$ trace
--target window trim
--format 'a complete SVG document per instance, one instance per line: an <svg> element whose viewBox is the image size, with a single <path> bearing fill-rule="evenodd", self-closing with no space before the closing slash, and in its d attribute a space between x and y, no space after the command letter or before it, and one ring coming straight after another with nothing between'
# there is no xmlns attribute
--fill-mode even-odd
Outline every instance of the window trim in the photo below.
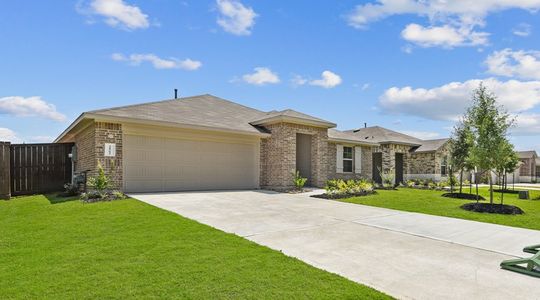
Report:
<svg viewBox="0 0 540 300"><path fill-rule="evenodd" d="M346 174L350 174L354 173L354 147L350 146L345 146L344 144L343 149L343 154L341 160L342 158L343 164L343 168L342 172ZM350 148L351 150L351 158L345 158L345 148ZM351 171L345 171L345 161L350 161L351 163Z"/></svg>
<svg viewBox="0 0 540 300"><path fill-rule="evenodd" d="M448 176L448 169L447 156L444 156L441 163L440 167L440 175L443 177ZM443 171L444 169L444 173Z"/></svg>

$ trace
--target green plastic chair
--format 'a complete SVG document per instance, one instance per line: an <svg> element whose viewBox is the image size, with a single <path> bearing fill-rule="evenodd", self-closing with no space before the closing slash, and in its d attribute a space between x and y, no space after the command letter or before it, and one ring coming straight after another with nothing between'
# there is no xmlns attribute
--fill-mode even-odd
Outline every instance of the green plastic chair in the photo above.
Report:
<svg viewBox="0 0 540 300"><path fill-rule="evenodd" d="M501 263L501 268L504 269L540 278L540 245L532 245L534 246L524 247L523 252L535 254L531 258L517 259L506 260Z"/></svg>
<svg viewBox="0 0 540 300"><path fill-rule="evenodd" d="M535 254L539 252L540 252L540 243L539 245L535 245L527 247L524 248L523 251L529 253Z"/></svg>

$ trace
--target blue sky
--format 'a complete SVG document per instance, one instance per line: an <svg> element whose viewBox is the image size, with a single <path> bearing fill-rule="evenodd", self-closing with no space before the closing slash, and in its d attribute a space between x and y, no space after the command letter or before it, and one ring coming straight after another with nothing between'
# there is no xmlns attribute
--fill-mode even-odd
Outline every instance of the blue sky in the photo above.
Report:
<svg viewBox="0 0 540 300"><path fill-rule="evenodd" d="M537 11L540 7L540 0L500 1L496 0L416 1L411 0L361 1L314 1L152 0L20 1L0 3L0 37L3 41L0 56L0 138L20 142L51 141L83 111L114 106L171 98L175 87L184 96L208 93L262 110L291 108L338 123L341 130L359 127L365 122L428 138L446 137L455 120L468 105L471 91L481 80L499 96L500 101L511 112L517 115L518 125L513 131L512 138L518 150L540 149L540 21Z"/></svg>

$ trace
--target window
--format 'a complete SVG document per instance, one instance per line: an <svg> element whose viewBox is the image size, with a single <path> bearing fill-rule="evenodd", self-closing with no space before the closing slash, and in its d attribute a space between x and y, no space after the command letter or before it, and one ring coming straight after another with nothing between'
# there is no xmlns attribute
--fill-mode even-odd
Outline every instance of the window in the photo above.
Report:
<svg viewBox="0 0 540 300"><path fill-rule="evenodd" d="M446 176L447 174L447 157L445 157L447 156L443 157L441 164L441 174L442 176Z"/></svg>
<svg viewBox="0 0 540 300"><path fill-rule="evenodd" d="M353 171L353 148L344 146L343 149L343 172L350 173L354 172Z"/></svg>

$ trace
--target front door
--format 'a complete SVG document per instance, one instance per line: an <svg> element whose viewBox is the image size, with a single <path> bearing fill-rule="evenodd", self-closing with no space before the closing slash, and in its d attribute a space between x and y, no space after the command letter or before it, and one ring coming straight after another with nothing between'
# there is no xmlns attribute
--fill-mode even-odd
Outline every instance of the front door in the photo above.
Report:
<svg viewBox="0 0 540 300"><path fill-rule="evenodd" d="M312 184L311 183L311 135L301 134L296 134L296 169L300 174L303 177L308 179L306 183L308 185Z"/></svg>
<svg viewBox="0 0 540 300"><path fill-rule="evenodd" d="M381 184L382 182L381 172L382 170L382 153L378 152L380 153L373 153L372 156L372 167L373 181L376 183Z"/></svg>
<svg viewBox="0 0 540 300"><path fill-rule="evenodd" d="M404 157L403 153L396 153L395 156L395 182L396 184L403 183L403 167Z"/></svg>

